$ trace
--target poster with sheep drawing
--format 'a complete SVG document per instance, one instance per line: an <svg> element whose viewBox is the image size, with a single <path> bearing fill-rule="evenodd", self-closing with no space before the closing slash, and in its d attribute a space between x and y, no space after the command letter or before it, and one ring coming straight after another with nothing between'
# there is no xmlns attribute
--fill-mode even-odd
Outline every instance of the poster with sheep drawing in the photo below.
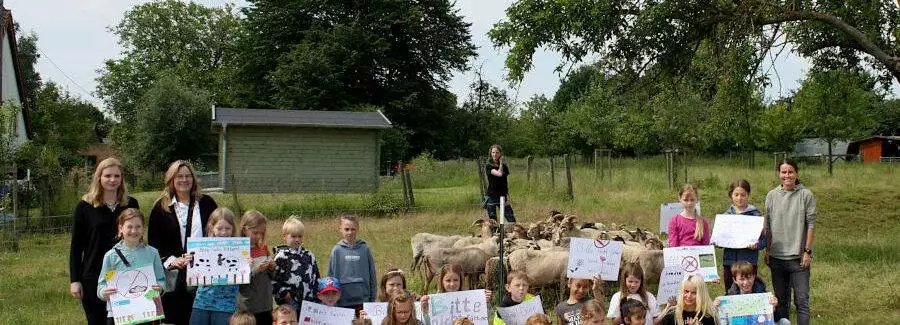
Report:
<svg viewBox="0 0 900 325"><path fill-rule="evenodd" d="M717 266L714 246L709 245L703 246L694 246L668 247L663 249L665 267L680 267L687 275L694 274L699 274L703 277L705 282L718 282L720 278L717 272Z"/></svg>
<svg viewBox="0 0 900 325"><path fill-rule="evenodd" d="M613 281L617 280L621 261L622 252L624 245L621 241L601 240L582 238L570 238L569 258L567 268L567 278L591 279L595 276L600 276L602 280Z"/></svg>
<svg viewBox="0 0 900 325"><path fill-rule="evenodd" d="M667 234L668 225L669 221L684 210L683 203L663 203L660 207L660 234ZM697 215L701 213L701 209L699 200L696 204Z"/></svg>
<svg viewBox="0 0 900 325"><path fill-rule="evenodd" d="M157 284L154 270L152 264L138 267L127 268L111 271L105 274L109 287L118 289L116 293L109 297L113 320L116 325L129 324L139 324L164 318L163 310L159 291L151 289L152 285Z"/></svg>
<svg viewBox="0 0 900 325"><path fill-rule="evenodd" d="M764 226L764 217L758 216L719 214L715 217L713 229L711 235L710 243L718 247L742 249L758 243L759 238Z"/></svg>
<svg viewBox="0 0 900 325"><path fill-rule="evenodd" d="M188 285L192 286L205 285L222 285L247 284L250 280L250 242L248 237L208 237L206 238L188 238L187 245L187 252L194 257L188 266L186 277Z"/></svg>
<svg viewBox="0 0 900 325"><path fill-rule="evenodd" d="M476 325L488 325L488 314L491 307L487 304L485 290L479 289L429 295L429 306L428 314L431 325L452 325L453 321L462 317L468 317Z"/></svg>

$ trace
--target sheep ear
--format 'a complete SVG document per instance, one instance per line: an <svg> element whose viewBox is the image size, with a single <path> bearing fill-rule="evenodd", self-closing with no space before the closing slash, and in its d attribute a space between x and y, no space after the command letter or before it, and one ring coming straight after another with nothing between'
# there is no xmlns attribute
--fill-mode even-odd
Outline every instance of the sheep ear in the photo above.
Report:
<svg viewBox="0 0 900 325"><path fill-rule="evenodd" d="M483 225L485 220L483 219L476 219L472 224L473 228L475 226L481 226Z"/></svg>

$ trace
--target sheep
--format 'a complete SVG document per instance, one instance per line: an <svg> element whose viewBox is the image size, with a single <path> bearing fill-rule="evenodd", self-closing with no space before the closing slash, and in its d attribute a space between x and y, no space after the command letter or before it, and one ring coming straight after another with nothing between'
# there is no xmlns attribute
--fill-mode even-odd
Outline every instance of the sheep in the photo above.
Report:
<svg viewBox="0 0 900 325"><path fill-rule="evenodd" d="M423 295L428 293L429 286L434 277L438 274L443 266L449 264L454 264L458 265L462 268L465 278L469 279L470 288L478 279L479 275L483 273L485 264L491 257L488 253L481 249L476 247L468 247L466 248L446 248L433 250L428 253L424 260L426 275L426 279L423 290Z"/></svg>
<svg viewBox="0 0 900 325"><path fill-rule="evenodd" d="M532 286L538 286L556 284L559 286L560 297L563 294L566 281L568 258L569 254L568 249L562 248L555 248L546 250L535 250L525 249L517 250L509 254L508 259L508 267L510 271L516 270L525 272L532 281Z"/></svg>
<svg viewBox="0 0 900 325"><path fill-rule="evenodd" d="M438 235L427 233L416 233L411 239L411 244L413 255L413 260L411 268L415 272L421 263L423 258L429 249L452 247L461 237L457 235L448 236Z"/></svg>
<svg viewBox="0 0 900 325"><path fill-rule="evenodd" d="M664 266L664 258L662 250L651 250L641 247L627 245L623 247L622 258L622 263L635 263L641 266L644 273L645 283L658 283Z"/></svg>

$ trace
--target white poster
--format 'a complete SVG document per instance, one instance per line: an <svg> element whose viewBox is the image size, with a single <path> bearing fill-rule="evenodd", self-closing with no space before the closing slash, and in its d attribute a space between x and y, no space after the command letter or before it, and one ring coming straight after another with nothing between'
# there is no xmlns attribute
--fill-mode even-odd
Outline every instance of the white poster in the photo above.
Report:
<svg viewBox="0 0 900 325"><path fill-rule="evenodd" d="M677 215L684 210L683 203L665 203L660 205L660 234L667 234L668 225L669 221ZM696 204L697 215L703 215L699 212L701 211L700 204L699 200Z"/></svg>
<svg viewBox="0 0 900 325"><path fill-rule="evenodd" d="M117 293L110 296L110 304L112 308L113 319L116 325L129 324L138 324L155 320L163 319L164 315L159 291L153 290L151 286L157 284L153 265L142 266L109 271L105 276L109 287L118 289Z"/></svg>
<svg viewBox="0 0 900 325"><path fill-rule="evenodd" d="M383 320L388 314L388 302L368 302L363 304L363 308L366 312L367 318L371 319L374 324L381 324ZM421 302L415 301L414 306L416 315L414 316L419 320L423 320L424 315L422 310L422 306Z"/></svg>
<svg viewBox="0 0 900 325"><path fill-rule="evenodd" d="M770 303L771 293L759 293L757 294L749 294L725 296L719 297L720 304L717 309L717 312L720 324L729 325L775 325L774 308Z"/></svg>
<svg viewBox="0 0 900 325"><path fill-rule="evenodd" d="M187 269L187 284L191 286L206 285L221 285L248 284L250 280L250 242L248 237L217 237L195 238L190 237L187 242L187 252L194 256Z"/></svg>
<svg viewBox="0 0 900 325"><path fill-rule="evenodd" d="M764 226L764 218L760 216L736 215L720 214L715 217L713 229L711 235L710 243L719 247L743 249L757 243Z"/></svg>
<svg viewBox="0 0 900 325"><path fill-rule="evenodd" d="M318 325L351 324L355 316L355 310L350 308L332 307L308 301L304 301L301 306L299 317L299 324Z"/></svg>
<svg viewBox="0 0 900 325"><path fill-rule="evenodd" d="M510 307L498 307L497 310L500 317L504 320L505 324L514 325L525 325L527 319L535 314L544 314L542 302L540 296L536 296L532 299Z"/></svg>
<svg viewBox="0 0 900 325"><path fill-rule="evenodd" d="M613 281L618 280L618 275L621 262L621 257L624 243L618 241L589 239L583 238L570 238L569 257L567 268L567 278L591 279L595 276L600 276L602 280Z"/></svg>
<svg viewBox="0 0 900 325"><path fill-rule="evenodd" d="M703 277L705 282L718 282L717 266L714 246L710 245L704 246L694 246L668 247L663 250L664 255L665 267L673 266L680 267L685 274L699 274Z"/></svg>
<svg viewBox="0 0 900 325"><path fill-rule="evenodd" d="M667 303L669 298L677 298L677 296L680 284L684 278L685 274L681 267L677 266L668 266L663 269L661 276L656 297L658 305L664 305Z"/></svg>
<svg viewBox="0 0 900 325"><path fill-rule="evenodd" d="M430 325L450 325L457 319L466 316L476 325L488 325L488 315L490 308L486 301L485 291L481 289L479 290L473 290L436 294L429 295L429 315Z"/></svg>

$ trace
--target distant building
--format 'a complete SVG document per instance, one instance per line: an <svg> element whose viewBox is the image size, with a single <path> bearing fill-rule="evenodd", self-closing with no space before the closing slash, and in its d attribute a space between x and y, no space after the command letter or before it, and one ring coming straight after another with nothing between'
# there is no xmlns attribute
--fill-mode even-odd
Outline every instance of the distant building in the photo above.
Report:
<svg viewBox="0 0 900 325"><path fill-rule="evenodd" d="M794 150L791 154L792 157L803 157L828 156L828 143L824 140L820 138L808 138L801 140L795 144ZM846 155L849 142L843 141L835 141L832 147L832 155L841 156Z"/></svg>
<svg viewBox="0 0 900 325"><path fill-rule="evenodd" d="M852 154L859 155L860 159L865 163L881 163L883 162L900 163L900 136L882 136L873 136L851 142L848 147L848 154Z"/></svg>
<svg viewBox="0 0 900 325"><path fill-rule="evenodd" d="M6 9L0 0L0 36L2 36L2 48L0 48L0 80L0 100L4 106L10 104L18 108L14 120L9 126L13 127L12 133L13 137L11 143L13 149L18 148L31 138L31 126L25 92L23 79L17 46L17 40L14 22L12 16L11 11Z"/></svg>

